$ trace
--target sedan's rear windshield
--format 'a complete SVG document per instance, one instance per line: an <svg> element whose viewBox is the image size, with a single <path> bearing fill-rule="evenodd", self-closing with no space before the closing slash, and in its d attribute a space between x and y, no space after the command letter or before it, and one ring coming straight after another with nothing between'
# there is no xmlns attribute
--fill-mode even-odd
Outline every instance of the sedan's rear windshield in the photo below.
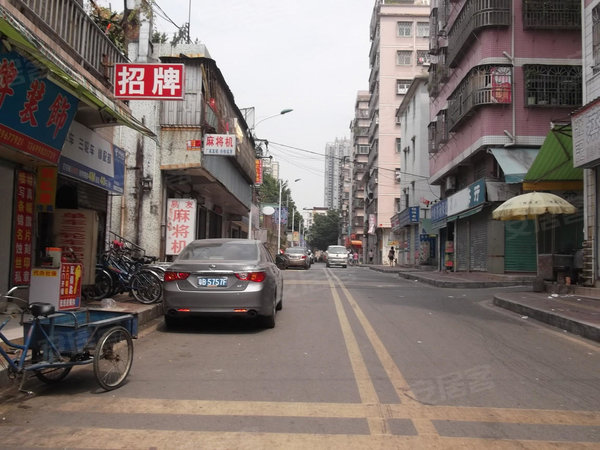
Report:
<svg viewBox="0 0 600 450"><path fill-rule="evenodd" d="M346 252L346 248L342 246L330 246L327 251L331 253L344 253Z"/></svg>
<svg viewBox="0 0 600 450"><path fill-rule="evenodd" d="M177 261L186 260L254 260L258 259L258 250L255 244L249 244L233 242L226 242L218 244L205 244L201 243L197 244L189 244L179 255Z"/></svg>

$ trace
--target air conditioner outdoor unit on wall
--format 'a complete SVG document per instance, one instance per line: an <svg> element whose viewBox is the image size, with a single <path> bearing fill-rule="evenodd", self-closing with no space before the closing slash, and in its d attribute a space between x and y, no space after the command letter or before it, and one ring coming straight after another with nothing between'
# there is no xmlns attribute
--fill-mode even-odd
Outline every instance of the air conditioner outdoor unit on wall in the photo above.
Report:
<svg viewBox="0 0 600 450"><path fill-rule="evenodd" d="M452 190L456 189L456 177L454 176L450 176L446 178L446 190Z"/></svg>

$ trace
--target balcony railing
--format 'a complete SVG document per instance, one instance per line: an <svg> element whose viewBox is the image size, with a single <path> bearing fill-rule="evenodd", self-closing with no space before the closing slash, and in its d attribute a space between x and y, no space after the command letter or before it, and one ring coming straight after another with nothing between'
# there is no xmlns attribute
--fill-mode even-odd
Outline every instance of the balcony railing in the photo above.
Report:
<svg viewBox="0 0 600 450"><path fill-rule="evenodd" d="M510 104L512 101L512 67L508 66L488 66L487 65L473 68L449 97L447 113L449 131L458 125L461 121L477 107L481 105L504 104Z"/></svg>
<svg viewBox="0 0 600 450"><path fill-rule="evenodd" d="M509 26L511 23L511 0L467 0L458 16L452 26L448 34L448 60L450 67L455 67L459 58L476 39L472 39L472 34L478 30L483 28L492 27Z"/></svg>
<svg viewBox="0 0 600 450"><path fill-rule="evenodd" d="M127 57L123 54L94 22L76 0L55 0L51 1L33 0L7 0L14 6L19 8L20 12L37 26L76 61L96 78L103 81L106 86L112 86L112 75L109 69L115 63L123 63L128 61Z"/></svg>
<svg viewBox="0 0 600 450"><path fill-rule="evenodd" d="M581 30L581 1L577 0L523 0L523 24L525 29L577 30Z"/></svg>

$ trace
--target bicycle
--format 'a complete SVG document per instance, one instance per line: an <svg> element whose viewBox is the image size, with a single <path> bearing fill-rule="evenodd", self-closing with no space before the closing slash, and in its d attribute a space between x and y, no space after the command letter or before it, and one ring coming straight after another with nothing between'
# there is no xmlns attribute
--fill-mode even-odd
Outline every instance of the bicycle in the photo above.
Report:
<svg viewBox="0 0 600 450"><path fill-rule="evenodd" d="M132 251L115 239L107 252L101 255L99 264L96 266L95 281L94 285L85 289L85 296L91 300L100 300L109 296L128 291L139 303L150 304L159 301L162 295L162 283L164 276L164 266L156 262L157 258L145 256L138 257L134 256Z"/></svg>
<svg viewBox="0 0 600 450"><path fill-rule="evenodd" d="M40 380L48 384L53 384L64 379L74 366L92 364L97 382L105 391L113 390L123 385L130 371L133 360L133 345L132 338L137 337L137 315L103 310L56 311L53 304L38 302L27 304L25 300L11 296L14 287L4 297L10 300L17 299L26 304L21 310L20 324L24 327L24 344L11 341L1 331L12 318L11 315L0 324L0 340L5 344L6 349L0 346L0 362L5 362L9 379L14 380L21 377L19 391L33 394L23 388L27 380L26 373L32 373ZM25 314L31 316L26 321Z"/></svg>

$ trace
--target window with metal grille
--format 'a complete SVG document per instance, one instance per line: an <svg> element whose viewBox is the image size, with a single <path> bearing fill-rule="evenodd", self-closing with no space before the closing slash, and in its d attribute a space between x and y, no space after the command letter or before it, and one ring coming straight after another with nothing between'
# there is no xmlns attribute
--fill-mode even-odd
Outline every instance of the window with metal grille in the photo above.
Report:
<svg viewBox="0 0 600 450"><path fill-rule="evenodd" d="M525 92L526 104L529 106L567 106L569 107L580 106L582 101L582 71L581 66L536 65L535 65L523 65L525 84Z"/></svg>
<svg viewBox="0 0 600 450"><path fill-rule="evenodd" d="M407 93L409 88L412 81L409 79L398 79L397 82L397 94L399 95L403 95Z"/></svg>
<svg viewBox="0 0 600 450"><path fill-rule="evenodd" d="M429 36L430 30L429 23L427 22L417 22L417 37L421 37L428 38Z"/></svg>
<svg viewBox="0 0 600 450"><path fill-rule="evenodd" d="M429 65L430 63L430 55L428 50L417 50L417 64L420 65Z"/></svg>
<svg viewBox="0 0 600 450"><path fill-rule="evenodd" d="M369 146L367 145L359 145L358 148L358 153L361 154L368 154L369 152Z"/></svg>
<svg viewBox="0 0 600 450"><path fill-rule="evenodd" d="M581 29L581 0L523 0L523 28L530 29L577 30Z"/></svg>
<svg viewBox="0 0 600 450"><path fill-rule="evenodd" d="M400 50L401 51L397 51L397 65L411 65L412 63L412 51Z"/></svg>
<svg viewBox="0 0 600 450"><path fill-rule="evenodd" d="M398 22L397 25L397 29L398 37L410 37L412 34L412 29L413 23L411 22Z"/></svg>

